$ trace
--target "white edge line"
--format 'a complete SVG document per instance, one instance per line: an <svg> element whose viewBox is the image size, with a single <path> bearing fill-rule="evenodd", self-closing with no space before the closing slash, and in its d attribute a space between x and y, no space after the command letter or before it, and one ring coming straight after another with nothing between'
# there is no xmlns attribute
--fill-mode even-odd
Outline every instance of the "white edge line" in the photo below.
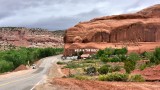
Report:
<svg viewBox="0 0 160 90"><path fill-rule="evenodd" d="M36 86L40 84L40 82L44 79L41 79L37 84L33 86L30 90L33 90Z"/></svg>

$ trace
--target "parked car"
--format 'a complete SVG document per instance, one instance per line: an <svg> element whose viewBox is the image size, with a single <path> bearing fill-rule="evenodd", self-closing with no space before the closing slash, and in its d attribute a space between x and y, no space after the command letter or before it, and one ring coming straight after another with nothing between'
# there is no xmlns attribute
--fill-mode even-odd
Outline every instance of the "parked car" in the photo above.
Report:
<svg viewBox="0 0 160 90"><path fill-rule="evenodd" d="M36 64L33 64L32 67L32 69L36 69Z"/></svg>

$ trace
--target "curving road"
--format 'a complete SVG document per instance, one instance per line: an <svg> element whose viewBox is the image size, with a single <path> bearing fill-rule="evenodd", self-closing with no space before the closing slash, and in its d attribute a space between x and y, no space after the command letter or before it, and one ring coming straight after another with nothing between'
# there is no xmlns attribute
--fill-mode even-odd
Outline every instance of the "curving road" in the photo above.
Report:
<svg viewBox="0 0 160 90"><path fill-rule="evenodd" d="M41 65L35 70L33 70L33 71L26 74L15 76L10 77L2 79L0 79L0 90L34 90L35 86L41 83L43 83L47 75L47 73L52 64L52 63L56 63L57 61L61 60L61 55L56 55L58 56L46 57L48 58L43 58L42 61Z"/></svg>

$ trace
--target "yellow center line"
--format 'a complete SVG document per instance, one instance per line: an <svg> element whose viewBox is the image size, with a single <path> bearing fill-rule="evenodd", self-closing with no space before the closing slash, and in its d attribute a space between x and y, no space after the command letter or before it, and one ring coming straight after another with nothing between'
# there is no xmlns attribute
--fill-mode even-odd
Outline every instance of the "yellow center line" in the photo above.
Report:
<svg viewBox="0 0 160 90"><path fill-rule="evenodd" d="M17 80L12 81L4 83L5 84L0 84L0 87L13 83L24 80L30 78L32 78L38 75L32 75L34 76L24 78Z"/></svg>

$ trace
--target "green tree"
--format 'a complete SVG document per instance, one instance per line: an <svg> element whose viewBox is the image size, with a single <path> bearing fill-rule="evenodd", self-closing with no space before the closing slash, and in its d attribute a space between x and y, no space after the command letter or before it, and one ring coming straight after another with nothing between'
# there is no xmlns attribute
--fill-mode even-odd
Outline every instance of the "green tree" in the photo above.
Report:
<svg viewBox="0 0 160 90"><path fill-rule="evenodd" d="M106 48L104 51L105 55L112 56L110 55L114 55L115 49L111 48Z"/></svg>
<svg viewBox="0 0 160 90"><path fill-rule="evenodd" d="M98 58L102 57L104 54L104 50L99 50L96 55Z"/></svg>

